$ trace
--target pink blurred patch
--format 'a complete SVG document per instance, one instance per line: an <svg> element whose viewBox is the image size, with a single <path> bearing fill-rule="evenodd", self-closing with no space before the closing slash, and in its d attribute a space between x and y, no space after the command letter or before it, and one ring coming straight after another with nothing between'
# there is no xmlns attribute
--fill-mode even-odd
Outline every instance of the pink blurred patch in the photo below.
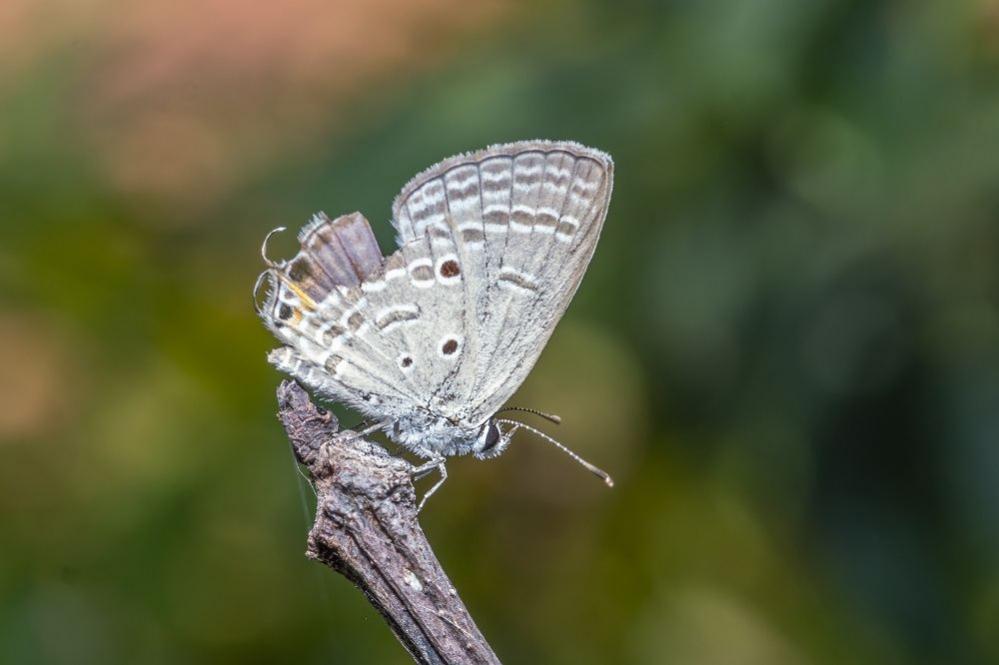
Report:
<svg viewBox="0 0 999 665"><path fill-rule="evenodd" d="M239 0L159 1L105 5L99 34L95 34L95 62L84 85L83 127L111 184L127 195L166 205L167 215L182 224L183 210L209 205L233 185L275 159L313 145L318 136L336 130L336 119L354 99L379 83L406 77L447 55L464 35L493 26L507 5L497 2L378 0L363 3L295 0L279 3L247 3Z"/></svg>
<svg viewBox="0 0 999 665"><path fill-rule="evenodd" d="M42 317L24 314L3 313L0 317L0 367L4 368L0 388L0 439L36 438L54 431L68 420L72 405L69 398L77 389L73 382L77 378L76 365L60 337L53 329L51 323Z"/></svg>

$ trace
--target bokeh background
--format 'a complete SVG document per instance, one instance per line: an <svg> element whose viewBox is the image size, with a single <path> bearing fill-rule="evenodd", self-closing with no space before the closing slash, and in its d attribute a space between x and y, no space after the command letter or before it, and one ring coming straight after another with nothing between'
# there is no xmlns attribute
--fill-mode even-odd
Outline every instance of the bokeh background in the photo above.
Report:
<svg viewBox="0 0 999 665"><path fill-rule="evenodd" d="M617 477L613 492L541 442L523 439L495 461L455 460L450 480L423 516L431 540L486 636L507 663L859 664L999 662L999 3L992 0L911 1L787 0L470 2L466 0L248 3L237 0L3 0L0 9L0 657L3 663L407 663L407 657L366 602L347 582L302 557L311 507L274 414L278 374L264 362L272 341L249 306L262 235L278 224L297 228L314 212L365 211L388 250L390 200L411 174L452 153L519 138L569 138L605 149L617 160L616 190L603 237L581 290L516 402L563 414L558 436ZM288 233L271 250L287 257L295 244Z"/></svg>

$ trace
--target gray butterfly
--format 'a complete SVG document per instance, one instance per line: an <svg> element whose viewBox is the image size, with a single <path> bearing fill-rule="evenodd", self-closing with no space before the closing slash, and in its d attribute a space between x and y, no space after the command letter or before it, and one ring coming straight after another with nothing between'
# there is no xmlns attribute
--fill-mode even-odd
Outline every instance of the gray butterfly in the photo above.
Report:
<svg viewBox="0 0 999 665"><path fill-rule="evenodd" d="M502 145L445 159L410 180L393 204L393 224L398 234L398 250L384 258L366 219L358 212L331 220L320 212L300 232L301 251L289 262L270 262L256 285L268 279L271 287L258 312L284 346L269 353L268 361L320 394L358 410L393 440L429 461L416 471L440 470L441 480L425 495L424 500L446 479L445 457L471 453L482 459L500 454L520 427L542 436L611 484L610 477L551 438L521 422L498 417L501 408L527 376L571 300L591 259L607 212L612 188L613 162L606 153L571 142L526 141Z"/></svg>

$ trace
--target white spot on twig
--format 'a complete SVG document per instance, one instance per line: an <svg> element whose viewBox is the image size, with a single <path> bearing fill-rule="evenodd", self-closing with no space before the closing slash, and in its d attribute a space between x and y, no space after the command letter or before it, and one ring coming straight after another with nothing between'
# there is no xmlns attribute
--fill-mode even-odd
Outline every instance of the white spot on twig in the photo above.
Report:
<svg viewBox="0 0 999 665"><path fill-rule="evenodd" d="M416 575L410 570L406 569L403 576L403 580L409 587L418 592L423 592L423 585Z"/></svg>

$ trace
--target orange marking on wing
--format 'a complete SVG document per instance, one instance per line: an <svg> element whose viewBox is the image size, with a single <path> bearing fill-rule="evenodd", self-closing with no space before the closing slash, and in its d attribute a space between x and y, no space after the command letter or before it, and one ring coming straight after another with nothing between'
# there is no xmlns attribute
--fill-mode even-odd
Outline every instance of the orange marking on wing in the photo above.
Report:
<svg viewBox="0 0 999 665"><path fill-rule="evenodd" d="M317 310L317 305L313 299L307 295L304 290L286 276L280 273L277 273L282 282L290 289L294 292L299 299L309 310Z"/></svg>

